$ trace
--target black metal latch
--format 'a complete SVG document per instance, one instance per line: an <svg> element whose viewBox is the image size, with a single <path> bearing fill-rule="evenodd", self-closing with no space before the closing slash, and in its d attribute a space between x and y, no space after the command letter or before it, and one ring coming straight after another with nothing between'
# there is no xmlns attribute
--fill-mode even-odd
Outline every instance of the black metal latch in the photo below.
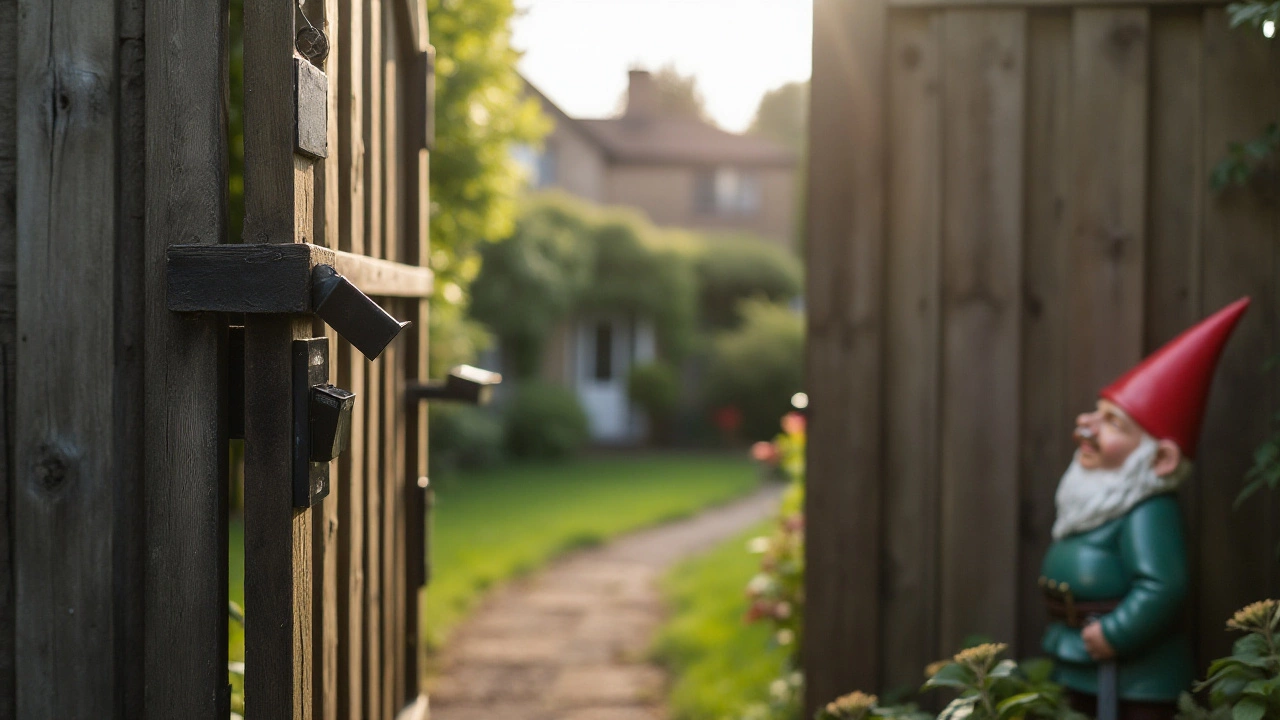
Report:
<svg viewBox="0 0 1280 720"><path fill-rule="evenodd" d="M328 339L321 337L293 341L293 505L299 508L309 508L330 493L329 463L346 449L350 438L351 417L356 397L354 393L328 384Z"/></svg>
<svg viewBox="0 0 1280 720"><path fill-rule="evenodd" d="M491 398L494 387L501 383L503 377L498 373L466 365L461 365L453 368L445 380L409 383L406 389L406 397L411 402L426 400L440 400L464 402L479 405L487 404Z"/></svg>

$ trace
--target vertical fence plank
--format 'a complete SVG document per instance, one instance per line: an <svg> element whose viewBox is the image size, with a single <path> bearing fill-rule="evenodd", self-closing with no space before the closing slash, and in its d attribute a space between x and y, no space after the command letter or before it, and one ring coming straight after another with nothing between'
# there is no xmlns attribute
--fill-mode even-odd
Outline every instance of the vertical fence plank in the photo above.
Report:
<svg viewBox="0 0 1280 720"><path fill-rule="evenodd" d="M314 560L317 571L313 599L315 605L313 691L314 712L317 720L336 720L339 713L338 685L339 681L338 648L340 640L338 618L340 593L345 593L345 586L338 585L338 570L340 509L346 482L342 476L343 466L336 460L330 463L330 494L320 505L313 529ZM330 156L318 163L315 175L315 195L317 199L313 235L319 244L338 249L340 242L340 177L343 171L339 150L339 79L343 51L338 34L338 0L324 0L320 7L320 17L313 19L331 40L331 47L323 67L328 78L327 113L327 143ZM329 338L330 380L336 382L345 358L337 334L317 320L315 324L317 335L326 333Z"/></svg>
<svg viewBox="0 0 1280 720"><path fill-rule="evenodd" d="M293 509L291 491L292 443L291 340L311 335L311 320L268 316L246 318L245 495L246 708L254 720L281 718L308 720L312 717L313 636L312 631L312 511ZM244 16L245 238L253 242L286 243L308 241L314 227L314 168L311 161L294 154L294 4L279 3L247 3Z"/></svg>
<svg viewBox="0 0 1280 720"><path fill-rule="evenodd" d="M939 53L941 15L927 11L894 13L889 24L889 155L894 159L889 169L887 272L886 334L885 395L885 576L882 645L885 655L883 687L917 686L921 671L919 657L932 655L937 649L937 570L939 343L942 127Z"/></svg>
<svg viewBox="0 0 1280 720"><path fill-rule="evenodd" d="M1277 410L1274 383L1263 374L1262 363L1276 352L1277 303L1276 196L1257 184L1209 195L1204 205L1202 316L1247 293L1255 302L1223 353L1212 390L1197 458L1205 481L1200 489L1199 648L1202 659L1226 655L1232 638L1221 630L1221 623L1242 605L1267 596L1267 576L1274 574L1274 539L1267 530L1275 525L1267 502L1250 503L1237 510L1232 505L1257 444L1267 435L1269 417ZM1231 31L1223 11L1215 8L1204 13L1204 163L1210 168L1225 155L1227 143L1255 137L1267 123L1280 117L1280 103L1275 92L1259 92L1259 88L1274 87L1278 60L1274 45L1255 32Z"/></svg>
<svg viewBox="0 0 1280 720"><path fill-rule="evenodd" d="M17 276L32 280L18 285L16 414L22 421L15 427L16 479L12 490L16 595L17 714L24 718L108 717L115 711L117 672L113 555L117 549L113 510L119 449L114 447L115 267L118 175L117 140L118 105L116 3L21 0L18 5L17 104L18 193L16 198Z"/></svg>
<svg viewBox="0 0 1280 720"><path fill-rule="evenodd" d="M147 3L148 34L166 40L149 44L146 63L146 393L145 397L147 561L145 587L145 636L146 704L148 717L215 718L227 716L227 619L226 440L220 405L224 389L221 319L210 315L176 315L165 308L165 252L170 243L221 243L226 236L227 186L225 118L227 3Z"/></svg>
<svg viewBox="0 0 1280 720"><path fill-rule="evenodd" d="M1199 8L1165 8L1153 12L1151 23L1151 86L1148 235L1146 262L1146 322L1143 352L1149 354L1200 319L1204 193L1207 186L1203 146L1203 10ZM1199 514L1201 485L1207 478L1202 474L1185 482L1179 492L1188 532L1187 541L1190 548L1199 547ZM1188 599L1187 618L1200 618L1196 592ZM1189 553L1193 579L1200 576L1198 552Z"/></svg>
<svg viewBox="0 0 1280 720"><path fill-rule="evenodd" d="M1073 230L1070 271L1068 403L1082 411L1093 407L1100 389L1138 361L1142 354L1143 332L1146 187L1148 59L1149 51L1149 12L1146 8L1092 9L1074 10L1073 77L1075 102L1073 106L1074 167L1073 172Z"/></svg>
<svg viewBox="0 0 1280 720"><path fill-rule="evenodd" d="M0 415L0 553L0 557L12 558L13 529L12 496L15 480L13 450L15 428L14 381L16 346L16 263L17 243L15 210L16 198L16 159L17 47L18 33L17 0L0 0ZM15 719L14 566L10 563L0 563L0 720Z"/></svg>
<svg viewBox="0 0 1280 720"><path fill-rule="evenodd" d="M880 682L881 424L884 240L886 6L884 0L816 0L814 6L814 54L810 143L822 151L811 154L809 172L807 268L809 312L806 380L810 395L811 441L808 447L806 594L809 611L802 642L806 670L805 717L812 716L816 707L851 689L879 687Z"/></svg>
<svg viewBox="0 0 1280 720"><path fill-rule="evenodd" d="M942 272L943 382L941 406L941 615L939 635L944 650L958 648L966 635L981 633L1000 638L1013 638L1016 595L1018 468L1012 448L1017 447L1019 407L1016 382L1019 367L1023 213L1020 205L1023 165L1026 12L1018 10L947 11L943 17L943 112L948 121L944 130Z"/></svg>
<svg viewBox="0 0 1280 720"><path fill-rule="evenodd" d="M366 406L369 400L365 357L348 343L341 343L344 350L339 367L339 384L358 394L352 420L350 448L339 459L340 477L344 485L340 490L339 555L338 579L346 594L345 602L340 605L338 619L343 641L338 648L340 672L339 691L340 718L362 718L364 705L364 650L365 598L364 541ZM338 34L339 70L337 74L339 133L340 197L344 204L340 213L339 249L362 255L365 251L364 104L364 39L362 6L352 0L340 0Z"/></svg>
<svg viewBox="0 0 1280 720"><path fill-rule="evenodd" d="M1057 483L1073 454L1070 433L1072 413L1066 402L1067 347L1065 343L1068 252L1070 243L1071 113L1071 18L1068 11L1032 12L1028 29L1025 201L1026 227L1024 246L1021 380L1020 479L1017 649L1021 658L1041 654L1040 641L1045 622L1044 603L1034 582L1050 540L1050 531L1056 514L1054 500Z"/></svg>
<svg viewBox="0 0 1280 720"><path fill-rule="evenodd" d="M365 717L375 720L384 717L382 690L383 667L382 602L383 588L382 565L382 516L384 499L382 495L382 444L385 440L381 407L382 392L387 356L385 352L381 358L367 365L366 401L365 530L366 613L364 669L365 677ZM383 104L382 79L382 48L383 10L381 0L369 0L364 6L363 25L365 52L363 69L364 105L363 127L365 154L365 170L366 254L382 258L384 244L382 120Z"/></svg>
<svg viewBox="0 0 1280 720"><path fill-rule="evenodd" d="M383 415L382 444L383 461L381 478L383 503L382 523L382 607L383 641L381 660L383 666L382 701L384 716L393 717L401 705L396 691L398 663L401 647L399 617L396 610L400 596L398 582L401 566L396 563L398 539L397 517L402 511L398 489L401 476L398 457L401 446L402 423L398 422L403 406L396 392L401 371L401 341L390 345L385 352L382 407ZM397 51L394 2L382 6L381 56L379 66L382 89L382 188L383 258L398 261L400 240L399 191L401 187L399 147L397 141L398 120ZM392 312L396 311L397 302L389 301Z"/></svg>

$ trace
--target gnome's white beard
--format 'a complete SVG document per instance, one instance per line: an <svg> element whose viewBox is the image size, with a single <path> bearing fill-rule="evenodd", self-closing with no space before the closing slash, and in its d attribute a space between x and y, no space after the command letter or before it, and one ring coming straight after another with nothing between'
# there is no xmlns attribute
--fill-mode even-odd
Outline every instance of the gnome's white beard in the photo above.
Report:
<svg viewBox="0 0 1280 720"><path fill-rule="evenodd" d="M1157 476L1152 466L1158 450L1158 443L1150 435L1144 435L1137 448L1132 451L1120 468L1089 470L1079 464L1078 453L1061 479L1056 495L1057 518L1051 532L1054 540L1090 530L1123 516L1139 503L1153 495L1174 490L1186 474L1182 466L1164 477Z"/></svg>

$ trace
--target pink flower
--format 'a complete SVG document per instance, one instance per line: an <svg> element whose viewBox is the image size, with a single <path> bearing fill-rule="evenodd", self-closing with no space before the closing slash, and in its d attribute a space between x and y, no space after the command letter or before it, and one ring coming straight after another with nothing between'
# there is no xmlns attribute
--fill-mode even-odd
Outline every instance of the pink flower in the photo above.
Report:
<svg viewBox="0 0 1280 720"><path fill-rule="evenodd" d="M804 433L806 429L806 420L805 416L797 412L791 412L782 417L781 426L784 432L789 435L800 435Z"/></svg>
<svg viewBox="0 0 1280 720"><path fill-rule="evenodd" d="M753 444L751 448L751 456L757 461L765 463L773 464L777 462L779 455L777 448L774 444L766 441L760 441Z"/></svg>

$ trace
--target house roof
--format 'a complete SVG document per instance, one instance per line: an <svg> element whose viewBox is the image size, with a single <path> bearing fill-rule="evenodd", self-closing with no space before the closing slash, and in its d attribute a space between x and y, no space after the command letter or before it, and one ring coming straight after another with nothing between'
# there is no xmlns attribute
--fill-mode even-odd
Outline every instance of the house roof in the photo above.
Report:
<svg viewBox="0 0 1280 720"><path fill-rule="evenodd" d="M726 164L791 167L797 162L794 151L762 137L730 133L698 119L666 116L628 116L606 119L583 119L570 117L526 79L526 85L558 123L570 123L599 147L612 162L646 164L686 164L693 165Z"/></svg>
<svg viewBox="0 0 1280 720"><path fill-rule="evenodd" d="M728 164L792 166L796 159L790 150L764 138L730 133L696 119L672 117L625 117L613 119L576 120L604 149L611 158L624 163L703 164Z"/></svg>

